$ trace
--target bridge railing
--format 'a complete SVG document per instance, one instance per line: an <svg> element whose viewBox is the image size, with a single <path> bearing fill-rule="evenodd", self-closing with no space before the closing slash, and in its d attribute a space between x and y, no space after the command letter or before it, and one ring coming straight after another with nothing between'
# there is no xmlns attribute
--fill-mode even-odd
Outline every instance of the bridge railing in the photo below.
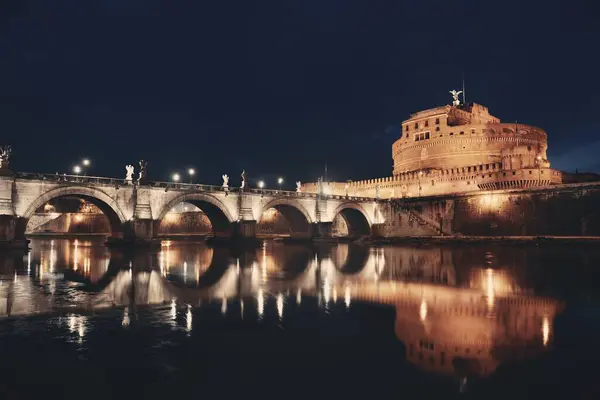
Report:
<svg viewBox="0 0 600 400"><path fill-rule="evenodd" d="M35 173L19 172L15 174L17 178L24 179L31 179L57 182L80 183L92 183L116 185L119 184L125 184L124 179L102 177L83 175L73 175L61 174Z"/></svg>
<svg viewBox="0 0 600 400"><path fill-rule="evenodd" d="M40 180L61 183L95 184L114 185L127 185L125 179L103 177L83 175L54 174L42 173L36 173L18 172L15 177L22 179ZM233 187L225 188L221 186L195 183L167 182L161 181L149 181L143 185L152 187L163 188L166 190L184 190L206 192L239 192L241 188ZM244 192L275 197L306 198L315 198L319 197L318 193L313 193L271 189L247 188ZM351 199L355 201L372 201L375 199L368 197L362 197L339 195L322 194L320 197L324 199L331 199L346 200Z"/></svg>

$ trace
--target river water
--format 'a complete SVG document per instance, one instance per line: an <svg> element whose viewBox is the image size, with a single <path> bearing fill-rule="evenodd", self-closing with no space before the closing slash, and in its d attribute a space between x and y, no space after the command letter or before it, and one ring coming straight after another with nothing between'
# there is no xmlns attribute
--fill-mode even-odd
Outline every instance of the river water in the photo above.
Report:
<svg viewBox="0 0 600 400"><path fill-rule="evenodd" d="M457 398L600 397L596 376L600 331L599 248L478 245L455 247L373 247L357 244L321 244L310 246L267 241L257 250L237 250L189 242L164 242L160 251L111 251L94 239L33 239L29 253L16 252L0 253L0 398L149 398L172 396L265 397L321 398L334 396L342 398Z"/></svg>

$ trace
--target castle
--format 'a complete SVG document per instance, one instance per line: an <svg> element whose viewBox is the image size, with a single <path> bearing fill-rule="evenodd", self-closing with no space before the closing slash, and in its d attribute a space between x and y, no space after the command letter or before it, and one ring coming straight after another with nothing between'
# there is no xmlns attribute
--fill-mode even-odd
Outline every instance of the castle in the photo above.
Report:
<svg viewBox="0 0 600 400"><path fill-rule="evenodd" d="M302 185L302 191L314 193L321 192L327 194L385 198L401 198L464 193L488 190L539 187L563 183L562 172L550 168L550 164L547 158L547 134L542 129L518 123L502 123L500 119L490 114L487 107L479 104L460 104L455 93L453 104L416 112L402 123L402 136L392 144L393 170L392 176L361 181L307 183Z"/></svg>

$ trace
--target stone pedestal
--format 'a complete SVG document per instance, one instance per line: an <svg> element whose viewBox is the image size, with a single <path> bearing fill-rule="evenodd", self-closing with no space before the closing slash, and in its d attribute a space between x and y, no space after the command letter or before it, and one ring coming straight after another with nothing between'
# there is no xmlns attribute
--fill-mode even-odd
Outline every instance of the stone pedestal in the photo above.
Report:
<svg viewBox="0 0 600 400"><path fill-rule="evenodd" d="M24 229L19 229L19 224L22 223L21 219L12 215L0 215L0 248L11 248L20 249L18 248L27 249L29 242L20 232L24 232Z"/></svg>
<svg viewBox="0 0 600 400"><path fill-rule="evenodd" d="M372 225L371 232L372 230L372 236L377 238L381 238L386 236L386 224L384 223L377 223Z"/></svg>
<svg viewBox="0 0 600 400"><path fill-rule="evenodd" d="M113 232L111 237L107 238L106 245L117 247L142 246L160 246L161 240L154 237L154 233L155 221L151 219L137 219L137 218L123 224L122 232L118 233Z"/></svg>
<svg viewBox="0 0 600 400"><path fill-rule="evenodd" d="M233 224L232 239L247 239L252 238L252 239L256 238L257 225L257 221L251 220L243 220L237 222Z"/></svg>
<svg viewBox="0 0 600 400"><path fill-rule="evenodd" d="M318 222L313 224L312 229L313 227L312 235L313 237L320 238L328 238L332 237L333 226L333 222Z"/></svg>

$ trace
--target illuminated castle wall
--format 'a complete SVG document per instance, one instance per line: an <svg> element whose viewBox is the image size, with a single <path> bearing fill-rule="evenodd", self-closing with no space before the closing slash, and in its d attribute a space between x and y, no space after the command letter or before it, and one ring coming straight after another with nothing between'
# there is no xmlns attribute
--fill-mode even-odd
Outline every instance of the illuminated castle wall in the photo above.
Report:
<svg viewBox="0 0 600 400"><path fill-rule="evenodd" d="M500 119L489 114L488 108L478 104L455 106L447 105L414 113L402 123L402 136L392 144L393 176L354 182L328 182L323 185L323 192L330 194L387 198L410 197L470 192L486 190L536 187L562 183L562 172L551 169L547 156L547 135L543 130L532 126L514 123L501 123ZM319 191L317 183L307 183L302 186L302 191L315 193Z"/></svg>

